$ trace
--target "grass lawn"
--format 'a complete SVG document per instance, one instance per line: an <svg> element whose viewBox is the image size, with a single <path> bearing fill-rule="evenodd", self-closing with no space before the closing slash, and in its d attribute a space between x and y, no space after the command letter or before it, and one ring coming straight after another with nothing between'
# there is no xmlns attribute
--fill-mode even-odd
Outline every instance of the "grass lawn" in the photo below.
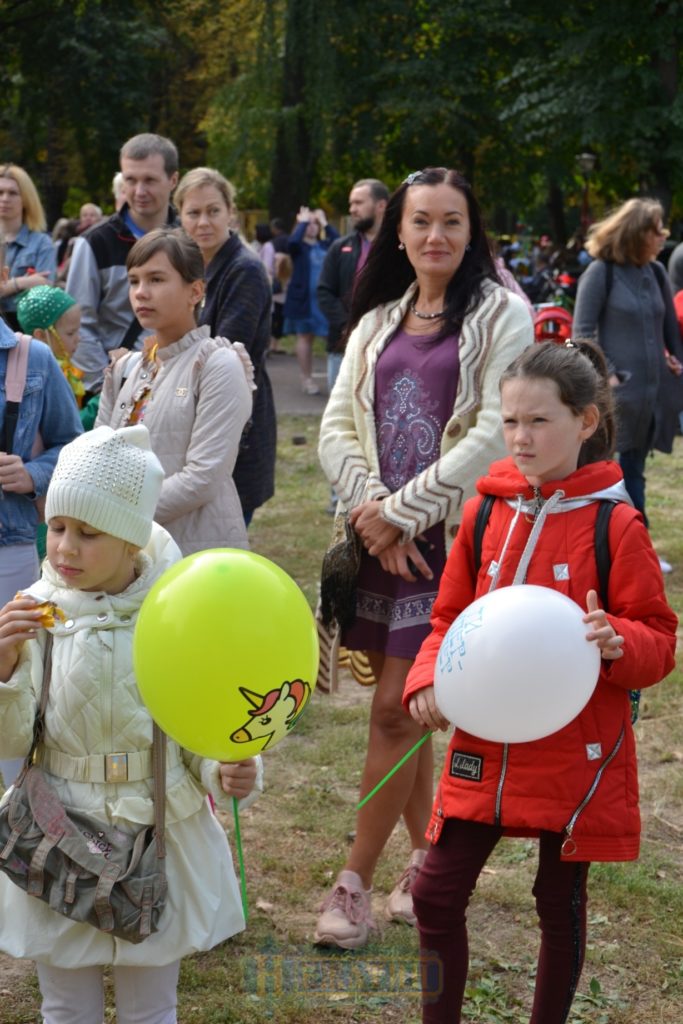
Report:
<svg viewBox="0 0 683 1024"><path fill-rule="evenodd" d="M247 931L219 948L185 960L181 972L179 1020L186 1024L400 1024L416 1024L420 1020L415 933L410 928L384 923L367 949L353 955L321 951L310 945L318 905L343 861L354 825L354 811L363 759L370 692L347 677L334 697L314 693L312 706L291 736L266 755L267 790L259 802L241 817L250 913ZM631 865L594 865L590 874L589 946L579 993L570 1020L572 1024L675 1024L683 1019L683 690L679 669L663 684L644 695L637 732L641 763L643 842L640 862ZM531 892L537 857L533 841L502 841L481 879L470 913L471 969L464 1018L468 1023L528 1022L538 943L537 923ZM278 489L276 498L257 514L250 532L253 549L276 561L296 579L312 604L315 599L321 557L329 537L328 488L316 461L317 418L288 416L280 424ZM678 439L674 457L657 456L648 464L648 498L655 546L676 568L666 581L670 600L679 614L683 611L683 439ZM39 1020L37 987L30 966L0 958L0 1024L34 1024ZM390 842L375 879L376 918L383 923L383 901L406 862L407 839L400 825ZM445 749L446 737L438 737L439 750Z"/></svg>

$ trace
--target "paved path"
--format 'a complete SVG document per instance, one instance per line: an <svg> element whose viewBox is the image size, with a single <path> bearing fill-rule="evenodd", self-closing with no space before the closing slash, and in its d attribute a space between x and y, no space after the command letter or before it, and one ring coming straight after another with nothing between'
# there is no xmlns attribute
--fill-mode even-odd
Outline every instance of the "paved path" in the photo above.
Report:
<svg viewBox="0 0 683 1024"><path fill-rule="evenodd" d="M314 356L314 379L322 391L318 396L308 396L302 392L296 357L292 354L270 355L267 360L267 371L272 383L277 414L282 415L321 414L325 406L327 398L326 357L322 356Z"/></svg>

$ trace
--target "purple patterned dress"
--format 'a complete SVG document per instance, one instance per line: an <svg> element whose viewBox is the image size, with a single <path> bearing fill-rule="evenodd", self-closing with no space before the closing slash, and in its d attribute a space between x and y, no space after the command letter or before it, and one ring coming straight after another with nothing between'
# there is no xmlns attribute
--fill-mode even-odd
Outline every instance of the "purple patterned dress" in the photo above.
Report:
<svg viewBox="0 0 683 1024"><path fill-rule="evenodd" d="M452 336L427 346L430 336L411 335L400 329L380 355L376 369L375 392L375 418L381 478L393 494L439 458L442 433L453 409L459 373L458 338ZM446 559L443 522L429 528L424 535L431 546L425 557L435 576L431 582L419 574L415 583L383 571L378 559L363 550L358 580L356 621L343 633L342 642L348 649L378 651L392 656L413 659L430 630L430 614Z"/></svg>

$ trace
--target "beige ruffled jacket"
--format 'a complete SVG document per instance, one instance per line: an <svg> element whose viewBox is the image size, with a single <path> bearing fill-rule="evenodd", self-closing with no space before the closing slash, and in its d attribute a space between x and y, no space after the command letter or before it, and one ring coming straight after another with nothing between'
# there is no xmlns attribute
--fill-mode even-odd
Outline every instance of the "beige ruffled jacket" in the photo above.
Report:
<svg viewBox="0 0 683 1024"><path fill-rule="evenodd" d="M221 338L211 338L208 325L192 330L175 343L156 352L159 365L141 420L150 432L152 447L167 474L154 518L167 529L185 555L213 547L249 548L239 499L232 477L242 433L252 411L253 367L244 346ZM139 352L121 357L105 375L96 425L125 426L137 400L149 385L149 365Z"/></svg>

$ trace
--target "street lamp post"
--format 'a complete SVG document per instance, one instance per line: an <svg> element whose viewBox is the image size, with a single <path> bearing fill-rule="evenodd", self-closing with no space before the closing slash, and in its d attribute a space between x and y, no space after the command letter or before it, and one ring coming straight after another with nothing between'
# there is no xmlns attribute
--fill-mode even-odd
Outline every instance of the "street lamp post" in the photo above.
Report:
<svg viewBox="0 0 683 1024"><path fill-rule="evenodd" d="M591 222L589 199L589 181L596 164L597 158L596 154L588 149L576 155L576 162L583 176L584 184L582 197L581 218L581 230L585 234Z"/></svg>

